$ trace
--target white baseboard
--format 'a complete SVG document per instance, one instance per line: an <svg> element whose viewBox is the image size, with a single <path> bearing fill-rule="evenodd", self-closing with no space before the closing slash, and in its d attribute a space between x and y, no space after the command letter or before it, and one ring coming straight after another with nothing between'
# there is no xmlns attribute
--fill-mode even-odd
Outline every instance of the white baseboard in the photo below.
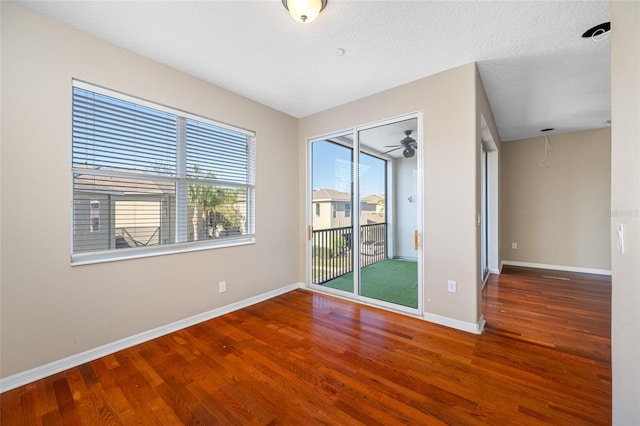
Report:
<svg viewBox="0 0 640 426"><path fill-rule="evenodd" d="M503 265L525 267L541 269L556 270L560 271L573 272L611 276L611 270L598 269L578 267L568 266L563 265L543 264L517 261L503 260L501 263L501 270Z"/></svg>
<svg viewBox="0 0 640 426"><path fill-rule="evenodd" d="M501 272L501 267L499 268L489 268L489 273L494 274L495 274L499 275Z"/></svg>
<svg viewBox="0 0 640 426"><path fill-rule="evenodd" d="M380 304L380 300L376 303L372 303L362 299L353 299L345 297L340 294L335 294L326 291L327 289L320 290L310 287L306 288L306 289L314 292L339 298L347 301L372 307L377 309L381 309L392 312L400 313L448 327L475 334L482 334L486 322L485 321L483 316L481 315L477 324L462 321L430 313L424 313L421 315L410 311L398 310L397 308L393 308L393 304Z"/></svg>
<svg viewBox="0 0 640 426"><path fill-rule="evenodd" d="M428 313L424 313L423 317L427 321L452 328L471 333L476 334L482 334L486 322L481 314L478 323L473 323L462 321L447 317L441 316L436 314Z"/></svg>
<svg viewBox="0 0 640 426"><path fill-rule="evenodd" d="M7 391L94 360L99 358L150 340L217 317L252 305L272 298L296 289L305 287L303 283L296 283L221 307L162 326L95 348L19 373L0 379L0 393Z"/></svg>
<svg viewBox="0 0 640 426"><path fill-rule="evenodd" d="M477 325L477 331L479 331L475 334L482 334L484 330L486 324L486 320L485 320L483 315L481 314L480 318Z"/></svg>

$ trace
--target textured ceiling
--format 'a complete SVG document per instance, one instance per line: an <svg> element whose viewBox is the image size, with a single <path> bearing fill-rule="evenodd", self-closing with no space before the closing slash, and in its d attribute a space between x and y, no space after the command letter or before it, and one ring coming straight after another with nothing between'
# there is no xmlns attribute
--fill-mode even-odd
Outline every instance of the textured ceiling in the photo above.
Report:
<svg viewBox="0 0 640 426"><path fill-rule="evenodd" d="M417 1L331 1L315 22L305 25L295 22L279 1L149 1L137 2L73 1L16 1L22 5L113 43L267 105L296 117L302 117L476 60L503 141L538 136L541 128L554 127L557 133L603 127L610 116L610 39L582 39L581 34L592 26L609 20L609 1L475 1L453 2ZM344 56L335 56L334 51L339 48L345 51Z"/></svg>

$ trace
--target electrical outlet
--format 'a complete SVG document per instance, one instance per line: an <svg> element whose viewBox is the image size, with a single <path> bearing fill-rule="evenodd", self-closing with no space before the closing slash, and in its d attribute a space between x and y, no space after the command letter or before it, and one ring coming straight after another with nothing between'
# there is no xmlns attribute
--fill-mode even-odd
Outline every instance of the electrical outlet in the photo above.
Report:
<svg viewBox="0 0 640 426"><path fill-rule="evenodd" d="M512 249L516 249L518 248L518 244L515 242L513 242L512 245Z"/></svg>
<svg viewBox="0 0 640 426"><path fill-rule="evenodd" d="M457 290L457 282L453 280L448 280L448 292L455 293Z"/></svg>
<svg viewBox="0 0 640 426"><path fill-rule="evenodd" d="M226 281L223 281L219 282L219 293L227 292L226 291Z"/></svg>

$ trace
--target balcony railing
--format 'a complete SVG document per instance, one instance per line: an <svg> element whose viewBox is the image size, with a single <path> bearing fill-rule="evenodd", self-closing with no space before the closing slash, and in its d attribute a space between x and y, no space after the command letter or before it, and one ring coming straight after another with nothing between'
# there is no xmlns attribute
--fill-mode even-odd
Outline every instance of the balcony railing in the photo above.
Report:
<svg viewBox="0 0 640 426"><path fill-rule="evenodd" d="M124 228L126 227L115 228L115 249L147 246L160 244L159 234L160 232L160 226L156 227L140 227Z"/></svg>
<svg viewBox="0 0 640 426"><path fill-rule="evenodd" d="M312 283L321 284L353 271L352 227L343 227L312 231ZM381 224L365 225L360 226L360 234L361 250L360 263L362 267L367 266L387 258L386 229L386 222Z"/></svg>

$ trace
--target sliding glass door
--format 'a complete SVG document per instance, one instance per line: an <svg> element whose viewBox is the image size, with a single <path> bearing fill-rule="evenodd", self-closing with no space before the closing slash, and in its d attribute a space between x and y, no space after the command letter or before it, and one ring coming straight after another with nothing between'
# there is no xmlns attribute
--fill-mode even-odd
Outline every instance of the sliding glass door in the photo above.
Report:
<svg viewBox="0 0 640 426"><path fill-rule="evenodd" d="M354 265L353 250L353 181L353 137L349 134L311 142L311 180L312 184L311 197L311 283L342 292L353 293L354 285L353 280L343 278L352 273Z"/></svg>
<svg viewBox="0 0 640 426"><path fill-rule="evenodd" d="M360 247L361 251L358 293L363 299L387 306L418 309L418 255L415 238L418 231L417 175L417 118L375 125L358 131L359 149L359 191L361 214ZM383 158L371 153L379 153Z"/></svg>
<svg viewBox="0 0 640 426"><path fill-rule="evenodd" d="M393 309L415 313L422 312L419 243L422 212L420 208L418 136L419 120L417 116L363 127L346 133L310 141L310 162L309 275L312 288L343 296L361 300Z"/></svg>

